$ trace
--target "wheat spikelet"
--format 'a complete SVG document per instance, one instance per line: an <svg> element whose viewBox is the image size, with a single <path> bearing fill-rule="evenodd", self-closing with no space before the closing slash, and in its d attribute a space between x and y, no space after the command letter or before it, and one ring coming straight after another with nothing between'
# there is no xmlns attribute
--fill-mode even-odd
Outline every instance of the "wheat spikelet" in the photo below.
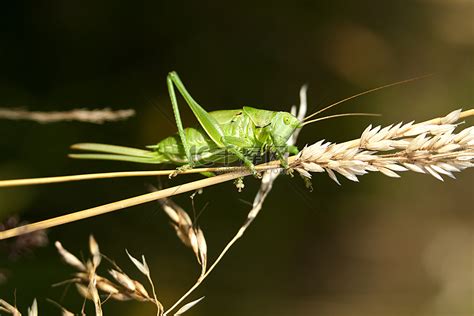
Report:
<svg viewBox="0 0 474 316"><path fill-rule="evenodd" d="M385 127L368 125L358 140L339 144L327 142L323 140L306 147L296 156L291 165L302 177L311 178L311 173L318 172L326 172L336 183L340 184L335 173L337 173L352 181L358 181L358 177L369 172L379 172L390 177L400 177L397 172L410 171L429 174L442 181L442 174L454 178L454 173L474 166L474 127L468 127L456 133L455 129L461 124L456 124L460 118L461 110L456 110L439 119L436 124L429 122L416 124L412 122L404 124L400 123Z"/></svg>

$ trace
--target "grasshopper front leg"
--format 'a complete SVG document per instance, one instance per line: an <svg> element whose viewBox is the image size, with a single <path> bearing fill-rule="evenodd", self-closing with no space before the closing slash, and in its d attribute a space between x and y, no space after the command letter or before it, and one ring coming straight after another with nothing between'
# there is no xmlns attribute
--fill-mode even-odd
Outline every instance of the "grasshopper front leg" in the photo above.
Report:
<svg viewBox="0 0 474 316"><path fill-rule="evenodd" d="M287 146L283 152L279 147L274 148L277 157L280 161L280 164L288 175L293 176L293 169L289 167L289 165L287 159L287 153L291 153L293 154L298 153L298 149L294 146Z"/></svg>
<svg viewBox="0 0 474 316"><path fill-rule="evenodd" d="M255 169L253 163L231 144L226 141L226 137L216 119L213 117L195 101L186 89L176 72L170 72L167 78L167 82L170 96L178 128L178 132L182 142L185 152L189 164L182 167L187 168L192 167L193 163L190 146L186 138L180 117L176 96L174 90L175 85L193 112L202 127L206 133L218 147L227 149L238 158L243 161L246 166L252 171L254 175L258 174Z"/></svg>
<svg viewBox="0 0 474 316"><path fill-rule="evenodd" d="M173 84L173 79L170 73L167 78L167 84L171 102L178 130L178 133L182 143L188 163L182 167L178 168L176 174L169 175L170 177L174 176L181 170L192 168L194 164L191 153L191 149L187 140L182 123L175 92Z"/></svg>

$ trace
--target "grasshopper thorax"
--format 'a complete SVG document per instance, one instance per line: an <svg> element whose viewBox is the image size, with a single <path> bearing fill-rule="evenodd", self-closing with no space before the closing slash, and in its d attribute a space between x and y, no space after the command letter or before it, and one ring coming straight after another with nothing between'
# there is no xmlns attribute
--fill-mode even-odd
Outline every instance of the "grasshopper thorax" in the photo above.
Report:
<svg viewBox="0 0 474 316"><path fill-rule="evenodd" d="M288 140L293 134L296 129L300 127L300 121L294 116L290 113L286 112L277 112L273 118L271 122L271 127L270 134L273 141L274 146L279 147L285 147Z"/></svg>
<svg viewBox="0 0 474 316"><path fill-rule="evenodd" d="M253 123L255 127L262 132L258 133L262 136L261 141L268 145L272 145L276 147L286 147L286 143L296 129L301 126L301 122L293 115L287 112L278 112L254 108L246 106L243 107L243 111L250 119Z"/></svg>

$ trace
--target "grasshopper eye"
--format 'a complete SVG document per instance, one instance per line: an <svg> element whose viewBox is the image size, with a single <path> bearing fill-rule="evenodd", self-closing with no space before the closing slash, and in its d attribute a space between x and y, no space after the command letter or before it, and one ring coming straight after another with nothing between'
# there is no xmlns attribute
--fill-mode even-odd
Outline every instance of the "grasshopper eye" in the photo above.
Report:
<svg viewBox="0 0 474 316"><path fill-rule="evenodd" d="M290 120L289 117L284 117L283 121L285 125L289 125L290 124Z"/></svg>

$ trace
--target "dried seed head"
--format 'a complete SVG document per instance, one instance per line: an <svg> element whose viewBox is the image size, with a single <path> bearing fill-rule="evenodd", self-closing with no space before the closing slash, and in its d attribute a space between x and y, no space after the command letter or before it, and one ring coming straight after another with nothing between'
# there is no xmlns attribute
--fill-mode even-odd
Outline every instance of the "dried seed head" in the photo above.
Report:
<svg viewBox="0 0 474 316"><path fill-rule="evenodd" d="M88 287L84 285L79 283L75 283L76 288L79 294L85 298L91 300L92 300L92 297Z"/></svg>
<svg viewBox="0 0 474 316"><path fill-rule="evenodd" d="M179 221L179 216L177 212L176 212L174 208L169 205L164 203L163 205L162 203L162 207L165 212L170 218L173 222L178 223Z"/></svg>
<svg viewBox="0 0 474 316"><path fill-rule="evenodd" d="M75 256L65 249L59 241L55 241L55 245L58 251L64 262L73 267L81 271L87 271L87 270L84 264Z"/></svg>
<svg viewBox="0 0 474 316"><path fill-rule="evenodd" d="M38 307L36 297L33 301L32 306L28 308L28 316L38 316Z"/></svg>
<svg viewBox="0 0 474 316"><path fill-rule="evenodd" d="M110 299L111 298L118 301L129 301L135 298L131 296L131 295L127 293L128 294L122 293L115 293L111 295L110 294Z"/></svg>
<svg viewBox="0 0 474 316"><path fill-rule="evenodd" d="M124 273L117 271L118 270L111 269L110 271L109 269L109 274L121 285L127 289L128 291L133 292L137 289L136 288L134 281Z"/></svg>
<svg viewBox="0 0 474 316"><path fill-rule="evenodd" d="M182 307L173 315L178 316L182 315L196 305L206 297L202 297L198 299L188 303L182 306Z"/></svg>
<svg viewBox="0 0 474 316"><path fill-rule="evenodd" d="M357 176L373 171L392 177L400 177L396 172L400 172L409 170L421 173L427 173L441 180L443 175L454 178L453 173L473 166L474 154L474 127L469 127L456 134L454 131L461 112L457 110L452 112L440 120L432 120L427 123L412 124L412 123L391 125L383 128L379 126L373 128L370 124L364 131L359 140L338 144L321 141L309 146L305 146L290 166L306 178L311 178L310 172L327 172L330 178L339 184L335 171L351 181L358 181ZM388 152L383 154L378 152Z"/></svg>
<svg viewBox="0 0 474 316"><path fill-rule="evenodd" d="M101 256L98 244L93 236L94 235L90 235L89 240L89 246L92 257L92 261L95 268L97 268L99 265L101 261Z"/></svg>
<svg viewBox="0 0 474 316"><path fill-rule="evenodd" d="M139 282L135 280L134 279L134 284L136 289L135 292L140 296L147 299L148 300L153 300L149 295L144 286Z"/></svg>
<svg viewBox="0 0 474 316"><path fill-rule="evenodd" d="M191 227L187 232L187 237L189 241L191 248L196 255L199 256L198 254L199 252L199 247L197 237L195 230Z"/></svg>
<svg viewBox="0 0 474 316"><path fill-rule="evenodd" d="M114 284L110 281L105 278L98 276L97 275L97 280L96 287L101 291L108 294L114 294L120 292L120 289Z"/></svg>
<svg viewBox="0 0 474 316"><path fill-rule="evenodd" d="M128 251L127 249L126 252L133 264L145 275L149 276L150 274L150 270L147 264L144 256L142 254L142 262L141 262L132 256L131 255Z"/></svg>
<svg viewBox="0 0 474 316"><path fill-rule="evenodd" d="M196 232L198 249L198 253L196 254L198 261L202 267L202 269L203 273L206 269L207 263L207 244L204 235L203 231L199 228L196 228Z"/></svg>
<svg viewBox="0 0 474 316"><path fill-rule="evenodd" d="M15 316L21 316L21 314L18 309L4 300L2 299L0 299L0 311L2 311L6 312Z"/></svg>
<svg viewBox="0 0 474 316"><path fill-rule="evenodd" d="M170 199L162 199L161 202L162 206L165 211L170 217L172 221L173 226L179 239L188 247L192 248L193 252L198 253L199 251L196 233L193 226L193 223L187 212L174 202Z"/></svg>

